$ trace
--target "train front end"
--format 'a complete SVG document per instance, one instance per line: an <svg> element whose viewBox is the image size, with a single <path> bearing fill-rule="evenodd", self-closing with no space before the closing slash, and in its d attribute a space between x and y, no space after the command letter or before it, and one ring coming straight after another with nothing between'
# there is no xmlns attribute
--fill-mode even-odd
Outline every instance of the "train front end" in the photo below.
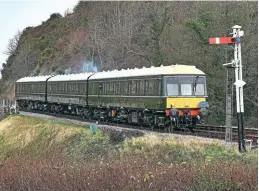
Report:
<svg viewBox="0 0 259 191"><path fill-rule="evenodd" d="M166 114L170 119L170 125L174 128L182 128L182 127L191 129L195 128L198 123L203 123L207 119L208 113L208 109L209 105L206 100L207 96L206 77L202 71L198 73L189 75L185 75L165 76L164 79L164 88L166 99L165 104L166 110Z"/></svg>

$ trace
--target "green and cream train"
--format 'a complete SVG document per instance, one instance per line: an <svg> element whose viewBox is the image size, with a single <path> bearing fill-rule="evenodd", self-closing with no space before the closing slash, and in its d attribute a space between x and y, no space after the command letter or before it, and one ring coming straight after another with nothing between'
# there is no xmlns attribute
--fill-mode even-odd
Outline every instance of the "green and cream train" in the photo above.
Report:
<svg viewBox="0 0 259 191"><path fill-rule="evenodd" d="M151 128L164 128L169 130L182 127L195 128L196 124L208 115L208 102L206 102L207 92L205 73L193 66L187 65L171 65L158 67L127 69L107 71L92 73L85 73L64 75L48 76L25 77L18 80L16 83L15 93L19 108L34 110L40 110L48 112L63 113L69 113L75 115L79 115L86 119L94 119L104 121L115 121L125 123L132 123L142 125L147 125Z"/></svg>

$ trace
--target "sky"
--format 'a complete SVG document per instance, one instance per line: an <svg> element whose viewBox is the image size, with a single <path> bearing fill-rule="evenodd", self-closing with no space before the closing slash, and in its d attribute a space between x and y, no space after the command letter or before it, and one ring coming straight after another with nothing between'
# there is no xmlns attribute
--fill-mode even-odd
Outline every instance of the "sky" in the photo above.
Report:
<svg viewBox="0 0 259 191"><path fill-rule="evenodd" d="M68 9L72 11L74 7L78 2L78 0L0 0L0 70L2 67L2 63L5 63L8 56L2 53L6 51L9 39L13 38L15 34L17 34L18 30L21 31L29 26L37 26L48 19L52 13L59 13L64 16L64 12Z"/></svg>

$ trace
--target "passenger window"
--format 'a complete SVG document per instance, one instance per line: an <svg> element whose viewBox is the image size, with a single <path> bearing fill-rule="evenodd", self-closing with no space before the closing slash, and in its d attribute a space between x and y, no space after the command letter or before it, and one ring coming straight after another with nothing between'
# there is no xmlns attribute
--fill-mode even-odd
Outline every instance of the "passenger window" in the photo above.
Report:
<svg viewBox="0 0 259 191"><path fill-rule="evenodd" d="M154 81L155 80L153 80L149 82L149 95L153 95Z"/></svg>
<svg viewBox="0 0 259 191"><path fill-rule="evenodd" d="M117 81L115 83L115 94L119 94L120 88L119 90L120 84L120 83L121 82Z"/></svg>
<svg viewBox="0 0 259 191"><path fill-rule="evenodd" d="M78 93L79 88L78 87L78 83L75 83L75 93Z"/></svg>
<svg viewBox="0 0 259 191"><path fill-rule="evenodd" d="M106 94L106 83L104 81L102 84L102 94Z"/></svg>
<svg viewBox="0 0 259 191"><path fill-rule="evenodd" d="M114 85L112 81L110 84L109 82L110 87L109 94L113 94L113 85Z"/></svg>
<svg viewBox="0 0 259 191"><path fill-rule="evenodd" d="M61 84L56 84L56 93L59 93L60 85Z"/></svg>
<svg viewBox="0 0 259 191"><path fill-rule="evenodd" d="M71 93L76 93L77 91L76 85L77 84L73 83L73 92Z"/></svg>
<svg viewBox="0 0 259 191"><path fill-rule="evenodd" d="M127 94L131 94L131 91L132 81L128 81L127 92Z"/></svg>
<svg viewBox="0 0 259 191"><path fill-rule="evenodd" d="M192 85L190 84L181 84L181 95L192 95Z"/></svg>
<svg viewBox="0 0 259 191"><path fill-rule="evenodd" d="M127 81L125 81L124 80L122 89L124 90L123 93L123 94L127 95L128 93L128 89L130 85L128 84L131 82Z"/></svg>
<svg viewBox="0 0 259 191"><path fill-rule="evenodd" d="M109 96L110 92L110 85L108 81L105 86L106 86L106 94L108 94Z"/></svg>
<svg viewBox="0 0 259 191"><path fill-rule="evenodd" d="M193 86L194 94L197 95L205 95L205 81L204 79L206 78L202 77L196 76L198 77L194 77L194 81Z"/></svg>
<svg viewBox="0 0 259 191"><path fill-rule="evenodd" d="M79 86L79 92L81 96L83 93L83 85L82 82Z"/></svg>
<svg viewBox="0 0 259 191"><path fill-rule="evenodd" d="M132 95L136 94L136 81L132 81L131 84L131 93Z"/></svg>
<svg viewBox="0 0 259 191"><path fill-rule="evenodd" d="M95 92L95 83L93 82L94 83L90 83L89 89L90 93L91 91L93 95L97 94Z"/></svg>
<svg viewBox="0 0 259 191"><path fill-rule="evenodd" d="M64 93L64 83L61 83L61 93Z"/></svg>
<svg viewBox="0 0 259 191"><path fill-rule="evenodd" d="M152 86L152 82L149 80L145 80L145 95L152 95L152 91L153 87Z"/></svg>
<svg viewBox="0 0 259 191"><path fill-rule="evenodd" d="M68 93L70 93L72 89L71 86L71 84L68 84Z"/></svg>
<svg viewBox="0 0 259 191"><path fill-rule="evenodd" d="M179 91L178 78L176 77L169 77L171 78L167 78L166 81L166 86L167 96L177 96L179 95Z"/></svg>
<svg viewBox="0 0 259 191"><path fill-rule="evenodd" d="M135 94L138 95L139 95L139 81L137 79L135 82L136 86L135 87Z"/></svg>
<svg viewBox="0 0 259 191"><path fill-rule="evenodd" d="M179 77L179 81L181 90L181 95L185 96L189 96L192 95L193 89L192 91L193 77Z"/></svg>
<svg viewBox="0 0 259 191"><path fill-rule="evenodd" d="M125 92L123 91L126 91L125 84L126 86L126 82L125 81L121 81L120 84L120 94L123 95L127 93Z"/></svg>
<svg viewBox="0 0 259 191"><path fill-rule="evenodd" d="M145 80L144 83L144 94L147 95L148 95L148 91L149 87L148 88L149 84L147 80Z"/></svg>
<svg viewBox="0 0 259 191"><path fill-rule="evenodd" d="M82 85L82 94L85 94L86 90L86 84L84 82Z"/></svg>
<svg viewBox="0 0 259 191"><path fill-rule="evenodd" d="M205 95L204 88L204 84L197 84L196 88L195 95Z"/></svg>
<svg viewBox="0 0 259 191"><path fill-rule="evenodd" d="M144 81L141 80L139 84L140 88L140 92L139 90L140 94L140 95L144 95Z"/></svg>

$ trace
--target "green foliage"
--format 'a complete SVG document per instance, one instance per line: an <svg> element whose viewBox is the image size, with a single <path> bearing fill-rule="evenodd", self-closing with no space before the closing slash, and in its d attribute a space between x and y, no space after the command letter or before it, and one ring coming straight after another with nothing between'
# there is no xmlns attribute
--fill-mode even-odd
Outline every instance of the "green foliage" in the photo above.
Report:
<svg viewBox="0 0 259 191"><path fill-rule="evenodd" d="M36 68L35 69L33 73L33 76L38 75L40 72L40 65L42 65L38 63Z"/></svg>
<svg viewBox="0 0 259 191"><path fill-rule="evenodd" d="M138 155L147 156L148 158L157 157L164 163L170 163L176 161L186 164L203 164L207 165L212 164L218 161L229 161L239 163L244 165L249 164L254 167L258 166L257 165L257 155L252 152L244 154L240 154L236 148L227 148L221 145L219 142L207 144L199 146L199 143L195 143L195 142L184 145L180 142L172 138L168 140L163 140L157 137L153 136L148 136L146 137L136 138L126 141L123 145L123 149L122 151L131 155Z"/></svg>
<svg viewBox="0 0 259 191"><path fill-rule="evenodd" d="M54 13L50 15L50 18L45 22L48 22L52 20L62 18L62 15L59 13Z"/></svg>
<svg viewBox="0 0 259 191"><path fill-rule="evenodd" d="M162 36L164 30L169 19L168 14L168 9L165 9L164 13L161 15L160 15L156 13L152 14L150 18L151 22L150 32L152 44L152 51L153 53L154 54L145 56L145 59L149 61L152 65L157 66L161 66L164 62L164 58L165 56L160 45L160 40Z"/></svg>
<svg viewBox="0 0 259 191"><path fill-rule="evenodd" d="M52 48L46 47L48 48L46 48L40 53L39 62L40 65L45 64L49 64L53 58L54 56L54 49Z"/></svg>
<svg viewBox="0 0 259 191"><path fill-rule="evenodd" d="M47 48L53 47L53 39L52 35L42 35L38 40L40 41L37 43L38 47L36 47L41 49L39 50L43 50L42 51Z"/></svg>
<svg viewBox="0 0 259 191"><path fill-rule="evenodd" d="M54 49L52 48L46 47L48 48L46 48L41 52L40 57L45 57L43 56L52 57L53 55Z"/></svg>
<svg viewBox="0 0 259 191"><path fill-rule="evenodd" d="M68 147L68 154L72 157L77 158L75 159L88 160L91 158L99 158L106 157L110 154L113 153L114 147L110 142L109 136L105 135L99 131L98 131L94 134L90 131L87 129L81 129L80 133L78 133L72 136L67 140L65 142L67 143Z"/></svg>
<svg viewBox="0 0 259 191"><path fill-rule="evenodd" d="M44 152L48 152L50 150L48 149L53 149L53 147L58 147L58 145L59 144L55 143L55 136L56 136L58 132L55 132L51 127L49 128L44 128L43 126L38 128L38 134L36 138L23 148L24 152L30 154L30 156L39 156L43 154Z"/></svg>
<svg viewBox="0 0 259 191"><path fill-rule="evenodd" d="M80 25L82 26L86 26L88 21L88 16L86 15L82 17L80 21Z"/></svg>
<svg viewBox="0 0 259 191"><path fill-rule="evenodd" d="M208 45L208 40L210 36L210 34L211 26L214 21L212 16L211 13L203 12L201 12L198 19L190 19L186 21L185 26L194 33L195 33L198 38L202 44L207 45Z"/></svg>

